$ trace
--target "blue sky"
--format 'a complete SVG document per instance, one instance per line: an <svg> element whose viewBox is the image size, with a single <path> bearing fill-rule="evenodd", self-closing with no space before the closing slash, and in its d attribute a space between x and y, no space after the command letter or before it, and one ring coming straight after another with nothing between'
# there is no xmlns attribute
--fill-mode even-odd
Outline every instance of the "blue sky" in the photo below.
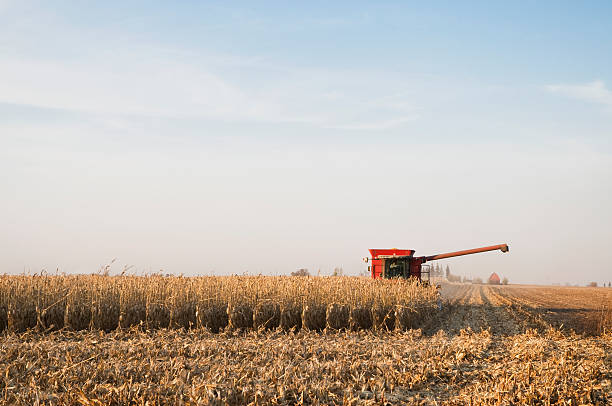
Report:
<svg viewBox="0 0 612 406"><path fill-rule="evenodd" d="M0 162L1 212L3 253L0 264L7 272L57 268L71 272L88 272L113 258L140 271L164 269L176 273L288 272L301 266L326 272L339 265L354 275L366 266L359 261L372 246L414 248L421 254L500 242L511 244L511 255L489 255L445 261L459 273L485 277L493 268L517 282L582 283L611 276L612 200L612 7L609 2L415 3L310 2L306 3L122 2L33 2L0 0ZM586 266L589 272L579 275L575 271Z"/></svg>

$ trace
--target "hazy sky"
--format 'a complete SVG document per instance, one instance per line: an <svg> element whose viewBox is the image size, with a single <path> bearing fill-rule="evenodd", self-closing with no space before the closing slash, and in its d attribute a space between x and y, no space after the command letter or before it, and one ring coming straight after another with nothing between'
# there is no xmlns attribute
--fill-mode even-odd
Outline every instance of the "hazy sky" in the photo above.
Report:
<svg viewBox="0 0 612 406"><path fill-rule="evenodd" d="M363 271L368 248L411 248L421 255L507 242L511 253L498 252L438 261L458 274L485 277L494 270L516 283L581 283L612 280L612 6L610 2L445 2L426 3L386 2L232 2L91 2L0 0L0 270L9 273L48 271L93 272L116 257L114 272L129 264L134 271L197 274L260 273L285 274L301 267L328 274L337 265L351 275Z"/></svg>

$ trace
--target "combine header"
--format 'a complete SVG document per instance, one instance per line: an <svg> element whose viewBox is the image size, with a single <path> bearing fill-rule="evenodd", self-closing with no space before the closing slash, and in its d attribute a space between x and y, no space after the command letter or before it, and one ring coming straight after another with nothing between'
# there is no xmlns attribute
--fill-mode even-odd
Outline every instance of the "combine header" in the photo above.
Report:
<svg viewBox="0 0 612 406"><path fill-rule="evenodd" d="M498 250L506 253L509 249L507 244L497 245L484 247L434 255L430 256L414 257L415 250L391 248L393 249L369 249L372 258L364 258L365 263L371 261L372 265L368 267L372 278L408 278L413 277L425 283L429 283L429 266L424 264L429 261L453 257ZM423 278L424 274L428 277Z"/></svg>

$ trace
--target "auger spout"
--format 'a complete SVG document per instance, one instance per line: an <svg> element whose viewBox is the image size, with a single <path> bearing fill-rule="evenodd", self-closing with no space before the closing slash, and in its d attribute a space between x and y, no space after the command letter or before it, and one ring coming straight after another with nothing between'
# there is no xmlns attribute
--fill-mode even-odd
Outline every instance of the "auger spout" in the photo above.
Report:
<svg viewBox="0 0 612 406"><path fill-rule="evenodd" d="M425 257L425 261L429 261L460 256L491 251L500 250L505 253L509 251L509 248L507 244L500 244L496 245L484 247L465 250L453 252L438 254L430 256Z"/></svg>

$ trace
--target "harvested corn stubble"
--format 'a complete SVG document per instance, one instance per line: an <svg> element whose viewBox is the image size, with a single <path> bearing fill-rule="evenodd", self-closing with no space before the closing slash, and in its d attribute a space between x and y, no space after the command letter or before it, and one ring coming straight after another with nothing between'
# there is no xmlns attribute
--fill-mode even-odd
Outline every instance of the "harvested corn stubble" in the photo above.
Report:
<svg viewBox="0 0 612 406"><path fill-rule="evenodd" d="M79 331L33 332L5 335L0 338L1 404L14 405L50 404L54 405L145 404L170 405L181 404L325 404L460 405L539 404L579 405L583 404L606 405L612 402L611 335L589 338L571 335L565 336L556 331L540 334L533 331L514 336L493 336L487 331L475 333L468 330L452 337L440 334L425 338L416 333L359 331L329 332L325 334L303 330L296 334L261 331L235 335L212 334L203 329L191 330L159 330L125 329L107 333L96 331Z"/></svg>

